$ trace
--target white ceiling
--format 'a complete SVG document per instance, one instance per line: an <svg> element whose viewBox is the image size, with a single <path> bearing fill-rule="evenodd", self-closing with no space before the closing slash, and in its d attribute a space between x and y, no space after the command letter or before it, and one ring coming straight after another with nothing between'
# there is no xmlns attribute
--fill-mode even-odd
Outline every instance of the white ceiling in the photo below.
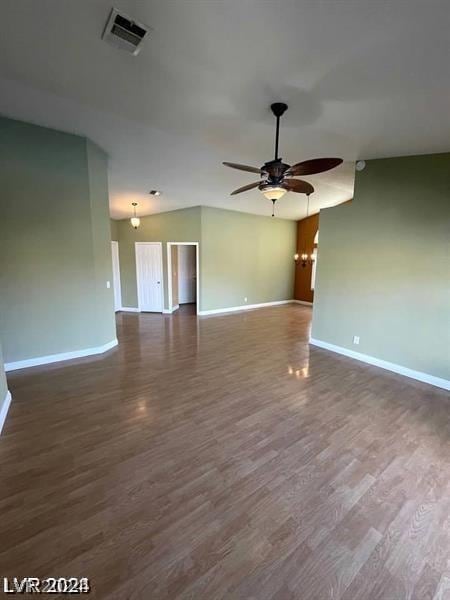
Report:
<svg viewBox="0 0 450 600"><path fill-rule="evenodd" d="M97 0L1 0L2 33L0 39L0 112L6 115L89 136L110 154L110 211L115 218L129 217L132 201L138 201L141 215L202 204L269 215L272 207L257 190L230 198L229 191L258 179L253 174L230 170L220 164L225 160L258 166L272 158L274 122L268 107L272 101L286 101L290 107L282 121L281 154L288 163L321 156L341 156L346 161L339 169L307 178L317 189L311 200L313 211L352 198L354 159L448 151L450 147L450 12L448 0ZM137 58L106 44L100 38L112 4L154 29ZM297 219L305 215L306 196L290 193L278 203L278 216ZM160 198L149 197L147 191L154 188L164 190Z"/></svg>

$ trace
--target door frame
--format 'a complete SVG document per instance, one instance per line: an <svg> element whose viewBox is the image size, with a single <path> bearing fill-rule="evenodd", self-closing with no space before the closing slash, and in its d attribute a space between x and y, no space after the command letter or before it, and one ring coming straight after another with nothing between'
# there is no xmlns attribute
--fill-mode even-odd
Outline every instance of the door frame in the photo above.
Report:
<svg viewBox="0 0 450 600"><path fill-rule="evenodd" d="M122 311L122 299L121 284L120 265L119 242L115 240L111 240L111 250L112 258L114 253L113 248L117 248L117 256L118 278L117 282L118 288L118 294L120 302L119 303L119 307L114 306L116 312ZM113 262L113 281L114 303L115 306L115 294L116 290L115 287L114 266Z"/></svg>
<svg viewBox="0 0 450 600"><path fill-rule="evenodd" d="M199 242L167 242L167 257L168 301L168 312L170 313L174 312L172 294L172 267L171 250L172 246L195 246L196 250L196 313L200 315L200 271L199 248Z"/></svg>
<svg viewBox="0 0 450 600"><path fill-rule="evenodd" d="M139 312L141 312L141 303L140 282L138 264L138 256L137 251L139 246L149 246L147 245L159 246L161 249L161 265L160 263L161 271L161 288L160 292L161 296L161 311L154 311L157 312L164 312L164 281L163 258L163 251L162 242L135 242L135 252L136 274L137 293L138 307Z"/></svg>

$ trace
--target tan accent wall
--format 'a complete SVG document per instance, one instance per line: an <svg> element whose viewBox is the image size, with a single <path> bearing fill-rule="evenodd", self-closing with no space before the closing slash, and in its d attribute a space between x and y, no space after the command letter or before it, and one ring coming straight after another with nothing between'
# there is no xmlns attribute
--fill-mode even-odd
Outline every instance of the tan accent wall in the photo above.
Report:
<svg viewBox="0 0 450 600"><path fill-rule="evenodd" d="M319 228L319 214L316 214L297 222L297 248L296 252L300 255L304 253L311 255L314 249L314 238ZM309 302L313 302L314 298L314 292L311 288L312 265L308 264L303 268L300 259L296 265L295 276L294 298L298 300Z"/></svg>

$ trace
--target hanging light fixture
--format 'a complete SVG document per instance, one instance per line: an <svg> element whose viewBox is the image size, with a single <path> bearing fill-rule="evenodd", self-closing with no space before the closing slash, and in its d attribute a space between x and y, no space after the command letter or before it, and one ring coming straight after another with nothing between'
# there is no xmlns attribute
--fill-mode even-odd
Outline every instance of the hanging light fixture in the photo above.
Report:
<svg viewBox="0 0 450 600"><path fill-rule="evenodd" d="M139 227L140 223L140 218L136 216L136 209L137 203L135 202L132 203L133 209L133 217L131 217L130 221L133 228L136 229Z"/></svg>
<svg viewBox="0 0 450 600"><path fill-rule="evenodd" d="M315 259L313 252L309 255L305 250L300 254L296 253L294 256L294 260L297 266L300 263L302 267L306 267L308 265L312 265ZM307 213L305 218L308 218L309 214L309 208L310 194L307 194Z"/></svg>

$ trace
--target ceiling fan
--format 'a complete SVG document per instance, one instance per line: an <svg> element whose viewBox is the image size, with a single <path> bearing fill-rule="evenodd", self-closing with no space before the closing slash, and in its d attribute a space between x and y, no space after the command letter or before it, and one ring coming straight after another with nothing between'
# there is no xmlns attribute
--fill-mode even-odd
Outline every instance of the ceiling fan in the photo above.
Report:
<svg viewBox="0 0 450 600"><path fill-rule="evenodd" d="M339 158L322 158L307 160L291 165L284 163L278 155L280 118L289 107L284 103L272 103L271 108L272 112L276 118L275 151L275 156L273 160L267 162L260 168L229 162L222 162L227 166L236 169L260 174L262 179L234 190L230 195L235 195L255 188L259 189L266 198L272 201L274 210L275 203L287 192L303 193L309 196L314 191L314 187L306 181L295 179L293 177L316 174L327 171L336 167L344 161Z"/></svg>

